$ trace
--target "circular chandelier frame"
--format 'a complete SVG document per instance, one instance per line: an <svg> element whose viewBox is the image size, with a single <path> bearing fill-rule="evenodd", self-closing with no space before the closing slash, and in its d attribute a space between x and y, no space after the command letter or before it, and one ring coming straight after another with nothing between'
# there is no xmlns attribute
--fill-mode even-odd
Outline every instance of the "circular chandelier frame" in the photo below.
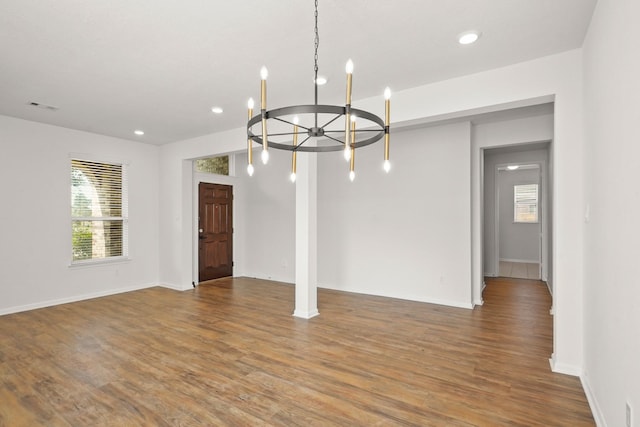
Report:
<svg viewBox="0 0 640 427"><path fill-rule="evenodd" d="M283 150L305 152L329 152L345 150L345 142L333 136L344 135L345 130L327 130L327 126L346 115L347 113L360 119L367 120L375 125L373 129L359 129L355 131L356 139L350 142L350 147L355 149L364 147L372 144L383 138L388 129L383 119L376 115L364 110L342 106L312 104L314 105L299 105L284 107L266 111L263 118L276 120L294 126L293 122L282 117L295 115L300 116L313 115L315 120L315 126L309 127L298 125L299 129L297 135L306 137L297 145L273 141L269 139L274 136L294 136L296 132L288 132L271 134L267 133L267 147ZM262 137L260 133L256 134L251 130L253 126L262 122L263 114L252 117L247 124L247 133L249 139L264 146ZM304 144L314 138L323 138L327 141L332 141L331 145L312 146ZM318 126L318 114L331 114L335 116L322 125Z"/></svg>

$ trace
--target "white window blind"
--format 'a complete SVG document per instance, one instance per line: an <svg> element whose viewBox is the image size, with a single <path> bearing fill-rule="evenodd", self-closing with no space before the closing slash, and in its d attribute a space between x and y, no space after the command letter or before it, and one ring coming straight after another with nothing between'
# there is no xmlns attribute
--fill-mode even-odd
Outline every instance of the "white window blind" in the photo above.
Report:
<svg viewBox="0 0 640 427"><path fill-rule="evenodd" d="M538 223L538 184L527 184L523 185L514 185L514 222L519 223Z"/></svg>
<svg viewBox="0 0 640 427"><path fill-rule="evenodd" d="M71 159L71 215L72 237L72 263L79 263L106 260L111 260L128 256L127 242L128 238L128 222L127 185L125 165L120 164Z"/></svg>

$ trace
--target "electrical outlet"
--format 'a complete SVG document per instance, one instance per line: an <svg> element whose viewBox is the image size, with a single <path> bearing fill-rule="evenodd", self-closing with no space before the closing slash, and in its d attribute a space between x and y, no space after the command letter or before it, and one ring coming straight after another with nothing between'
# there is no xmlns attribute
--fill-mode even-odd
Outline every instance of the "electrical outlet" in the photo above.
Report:
<svg viewBox="0 0 640 427"><path fill-rule="evenodd" d="M632 409L630 404L627 400L626 405L626 425L627 427L631 427L633 426L632 421Z"/></svg>

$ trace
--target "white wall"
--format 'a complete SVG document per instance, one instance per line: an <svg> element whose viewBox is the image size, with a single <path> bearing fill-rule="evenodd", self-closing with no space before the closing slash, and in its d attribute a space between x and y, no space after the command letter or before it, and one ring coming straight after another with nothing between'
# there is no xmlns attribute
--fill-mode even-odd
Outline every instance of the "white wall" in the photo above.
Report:
<svg viewBox="0 0 640 427"><path fill-rule="evenodd" d="M356 152L356 179L352 184L348 179L348 163L341 158L342 154L318 156L318 241L318 286L348 291L439 303L471 308L470 153L470 122L455 124L393 133L391 155L392 169L388 175L382 169L383 147L378 144Z"/></svg>
<svg viewBox="0 0 640 427"><path fill-rule="evenodd" d="M499 170L497 178L499 217L498 215L499 239L499 259L520 262L540 262L540 223L514 223L514 185L533 184L540 185L540 170L536 168L520 170Z"/></svg>
<svg viewBox="0 0 640 427"><path fill-rule="evenodd" d="M0 116L0 144L2 151L0 174L0 192L4 204L0 212L0 314L157 285L158 278L158 147L42 124ZM131 260L127 262L80 267L69 267L71 258L70 203L70 153L81 153L97 160L128 162L129 194L129 252Z"/></svg>
<svg viewBox="0 0 640 427"><path fill-rule="evenodd" d="M295 185L288 179L291 172L291 153L280 150L271 149L269 162L264 166L260 160L261 148L254 151L254 175L250 178L245 171L247 156L244 152L237 155L239 178L245 187L247 204L246 218L245 263L244 275L264 279L293 283L295 279Z"/></svg>
<svg viewBox="0 0 640 427"><path fill-rule="evenodd" d="M638 164L640 149L638 126L640 120L640 40L632 35L636 33L640 11L640 3L636 0L600 0L597 4L584 47L586 126L586 165L584 177L586 184L586 202L582 207L583 215L581 221L585 224L585 347L584 382L596 409L601 426L625 426L625 401L630 401L634 411L634 427L640 426L640 309L640 281L638 273L640 224L638 214L640 207L640 168Z"/></svg>

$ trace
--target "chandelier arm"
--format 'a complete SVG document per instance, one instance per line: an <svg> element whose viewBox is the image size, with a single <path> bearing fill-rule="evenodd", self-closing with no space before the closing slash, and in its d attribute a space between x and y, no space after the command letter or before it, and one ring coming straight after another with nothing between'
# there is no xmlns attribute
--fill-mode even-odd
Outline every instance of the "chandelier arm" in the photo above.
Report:
<svg viewBox="0 0 640 427"><path fill-rule="evenodd" d="M334 141L339 143L342 145L344 145L344 141L330 136L331 135L326 135L328 134L326 133L330 131L326 131L325 132L323 136ZM340 133L344 133L344 131L340 131ZM334 132L336 131L331 131Z"/></svg>
<svg viewBox="0 0 640 427"><path fill-rule="evenodd" d="M311 139L311 136L307 136L304 140L297 145L292 145L292 151L295 151L293 152L300 150L300 146L301 148L307 141Z"/></svg>
<svg viewBox="0 0 640 427"><path fill-rule="evenodd" d="M297 125L291 121L285 120L278 117L269 117L272 119L277 120L284 123L288 124L292 126L297 126L307 131L309 130L309 128L302 125L298 124Z"/></svg>
<svg viewBox="0 0 640 427"><path fill-rule="evenodd" d="M338 119L344 115L342 114L337 114L334 118L325 123L322 127L323 129ZM325 132L327 132L326 130Z"/></svg>

